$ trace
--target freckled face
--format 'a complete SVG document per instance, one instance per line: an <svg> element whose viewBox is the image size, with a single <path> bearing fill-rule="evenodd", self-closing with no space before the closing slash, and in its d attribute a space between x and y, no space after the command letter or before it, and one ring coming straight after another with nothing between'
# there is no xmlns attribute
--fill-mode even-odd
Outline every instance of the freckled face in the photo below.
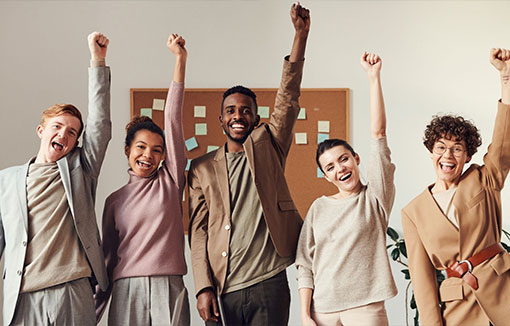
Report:
<svg viewBox="0 0 510 326"><path fill-rule="evenodd" d="M46 163L55 162L73 150L77 143L78 139L78 134L81 127L80 120L75 116L68 114L64 114L46 119L45 123L38 126L36 130L40 140L40 148L36 160L39 163Z"/></svg>
<svg viewBox="0 0 510 326"><path fill-rule="evenodd" d="M164 152L163 139L159 134L143 129L138 131L137 131L130 146L125 148L131 170L138 176L143 177L148 177L158 168L160 163L164 157Z"/></svg>
<svg viewBox="0 0 510 326"><path fill-rule="evenodd" d="M361 185L359 171L359 164L360 160L357 154L353 155L350 151L343 146L339 145L326 150L319 158L319 162L324 172L325 179L335 185L338 189L342 197L346 197L353 194L358 193L361 188Z"/></svg>

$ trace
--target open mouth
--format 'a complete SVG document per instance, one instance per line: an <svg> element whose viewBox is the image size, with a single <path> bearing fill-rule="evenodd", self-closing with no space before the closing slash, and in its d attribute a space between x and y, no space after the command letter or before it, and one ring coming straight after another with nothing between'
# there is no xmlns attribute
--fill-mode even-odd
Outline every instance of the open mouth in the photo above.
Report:
<svg viewBox="0 0 510 326"><path fill-rule="evenodd" d="M136 163L138 167L144 170L148 170L152 168L153 164L146 161L143 161L137 160Z"/></svg>
<svg viewBox="0 0 510 326"><path fill-rule="evenodd" d="M52 144L52 148L56 150L57 151L62 151L64 147L64 145L56 141L53 141Z"/></svg>
<svg viewBox="0 0 510 326"><path fill-rule="evenodd" d="M454 163L440 162L439 164L442 171L446 172L450 172L455 168L455 164Z"/></svg>
<svg viewBox="0 0 510 326"><path fill-rule="evenodd" d="M244 124L237 122L230 124L230 128L234 131L244 131L246 127Z"/></svg>
<svg viewBox="0 0 510 326"><path fill-rule="evenodd" d="M352 173L350 172L346 174L345 173L342 177L341 176L339 180L342 182L347 181L352 175Z"/></svg>

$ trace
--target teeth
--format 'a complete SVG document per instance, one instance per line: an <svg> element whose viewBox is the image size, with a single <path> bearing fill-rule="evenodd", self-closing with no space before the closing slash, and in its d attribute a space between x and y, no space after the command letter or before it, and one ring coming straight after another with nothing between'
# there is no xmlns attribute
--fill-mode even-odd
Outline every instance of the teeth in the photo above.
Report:
<svg viewBox="0 0 510 326"><path fill-rule="evenodd" d="M151 163L144 161L137 161L137 162L141 167L145 168L149 168L153 165Z"/></svg>
<svg viewBox="0 0 510 326"><path fill-rule="evenodd" d="M349 173L345 175L340 178L340 181L344 181L348 179L352 174L353 173Z"/></svg>
<svg viewBox="0 0 510 326"><path fill-rule="evenodd" d="M232 124L231 127L234 128L244 128L244 125L236 123L234 124Z"/></svg>
<svg viewBox="0 0 510 326"><path fill-rule="evenodd" d="M52 146L56 149L60 150L63 149L63 144L59 143L60 142L53 141L52 144Z"/></svg>
<svg viewBox="0 0 510 326"><path fill-rule="evenodd" d="M443 166L449 167L453 167L456 165L452 163L439 163Z"/></svg>

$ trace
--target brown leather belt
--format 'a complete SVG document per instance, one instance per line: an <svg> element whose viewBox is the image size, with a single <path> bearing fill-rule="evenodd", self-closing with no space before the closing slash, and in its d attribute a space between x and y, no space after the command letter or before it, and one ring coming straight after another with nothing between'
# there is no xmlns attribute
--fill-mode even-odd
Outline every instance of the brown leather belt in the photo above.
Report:
<svg viewBox="0 0 510 326"><path fill-rule="evenodd" d="M499 242L486 248L480 252L465 260L459 261L454 263L453 265L446 269L447 275L449 277L454 277L463 279L465 282L475 290L479 289L478 288L478 282L476 277L471 273L474 267L491 258L505 250Z"/></svg>

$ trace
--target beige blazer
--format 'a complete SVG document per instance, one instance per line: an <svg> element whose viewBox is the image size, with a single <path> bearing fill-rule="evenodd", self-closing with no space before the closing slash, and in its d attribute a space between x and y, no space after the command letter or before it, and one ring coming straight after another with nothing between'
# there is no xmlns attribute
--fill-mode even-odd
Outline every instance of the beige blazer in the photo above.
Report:
<svg viewBox="0 0 510 326"><path fill-rule="evenodd" d="M494 326L507 325L510 321L510 255L505 252L498 255L474 268L473 273L479 281L479 287L476 291L457 277L444 280L438 292L434 269L443 270L457 261L466 259L501 240L502 226L501 198L500 193L510 167L510 105L505 105L499 102L492 142L484 158L484 165L472 165L462 174L453 202L459 217L458 231L438 207L430 192L431 186L409 203L402 211L402 221L407 249L412 284L422 325L488 325L487 316ZM439 305L439 301L444 302L443 309Z"/></svg>
<svg viewBox="0 0 510 326"><path fill-rule="evenodd" d="M252 132L243 145L264 213L264 217L273 243L278 254L282 257L294 256L301 227L302 220L292 200L284 175L285 162L293 137L293 129L300 107L298 102L303 65L303 62L290 62L285 59L280 87L277 93L274 111L270 118L269 124L262 124ZM230 194L225 149L225 145L221 148L198 158L192 161L188 175L190 220L189 235L191 258L196 294L209 286L222 292L226 278L229 249L231 217Z"/></svg>

